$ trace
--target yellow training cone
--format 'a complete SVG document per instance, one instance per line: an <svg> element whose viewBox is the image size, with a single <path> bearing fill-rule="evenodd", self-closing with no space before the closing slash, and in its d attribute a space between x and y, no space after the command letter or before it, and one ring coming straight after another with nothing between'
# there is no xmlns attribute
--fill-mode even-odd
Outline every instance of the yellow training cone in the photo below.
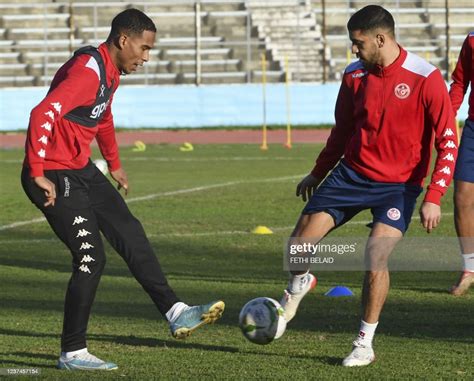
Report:
<svg viewBox="0 0 474 381"><path fill-rule="evenodd" d="M134 144L134 148L131 150L134 152L142 152L146 150L146 146L144 142L140 141L135 141Z"/></svg>
<svg viewBox="0 0 474 381"><path fill-rule="evenodd" d="M188 142L185 142L180 148L179 146L179 150L183 152L187 152L195 150L194 149L194 148L192 144Z"/></svg>
<svg viewBox="0 0 474 381"><path fill-rule="evenodd" d="M258 226L254 229L252 231L253 234L261 234L259 235L273 234L273 231L267 227L265 226L260 226L262 225Z"/></svg>

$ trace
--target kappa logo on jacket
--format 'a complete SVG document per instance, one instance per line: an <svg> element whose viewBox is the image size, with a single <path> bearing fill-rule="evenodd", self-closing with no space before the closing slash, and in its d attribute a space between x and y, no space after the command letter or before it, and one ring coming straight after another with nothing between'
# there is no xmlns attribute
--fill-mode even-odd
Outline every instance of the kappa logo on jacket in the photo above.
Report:
<svg viewBox="0 0 474 381"><path fill-rule="evenodd" d="M454 156L452 153L448 153L442 158L445 160L453 162L455 161Z"/></svg>
<svg viewBox="0 0 474 381"><path fill-rule="evenodd" d="M440 171L439 169L439 172L449 175L451 174L451 171L449 167L447 166L443 167Z"/></svg>
<svg viewBox="0 0 474 381"><path fill-rule="evenodd" d="M369 72L365 71L363 72L352 74L352 78L361 78L367 75L368 73Z"/></svg>

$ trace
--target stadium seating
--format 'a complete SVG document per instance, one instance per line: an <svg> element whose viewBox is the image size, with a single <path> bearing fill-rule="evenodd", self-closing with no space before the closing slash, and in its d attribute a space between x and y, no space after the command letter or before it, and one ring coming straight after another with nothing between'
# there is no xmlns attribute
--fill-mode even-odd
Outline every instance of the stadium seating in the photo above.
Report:
<svg viewBox="0 0 474 381"><path fill-rule="evenodd" d="M262 81L262 55L266 59L265 74L268 82L284 81L286 70L293 81L314 82L339 79L346 65L353 59L345 26L348 18L355 10L371 2L339 0L326 1L325 36L322 28L323 22L321 2L314 0L201 0L201 37L196 41L196 25L195 2L190 0L161 0L142 2L85 0L78 2L61 0L27 1L0 0L0 86L28 86L48 84L58 67L69 58L76 48L86 45L97 45L106 39L110 28L110 19L124 9L132 6L142 9L154 20L158 27L156 46L151 52L151 59L138 73L124 78L124 84L188 84L197 82L196 69L200 62L200 83L238 83ZM450 68L454 64L461 44L468 31L473 29L474 5L472 0L459 0L449 9L450 23L449 54L446 53L445 0L421 0L380 1L394 15L397 25L397 37L403 46L427 59L445 72L449 62ZM196 49L198 41L200 47L198 58Z"/></svg>
<svg viewBox="0 0 474 381"><path fill-rule="evenodd" d="M280 67L292 73L292 78L300 81L319 82L323 80L322 75L323 48L321 32L311 8L308 4L296 5L286 2L274 3L270 9L266 2L250 1L252 21L257 27L259 37L265 40L267 48L271 49L273 58L279 62Z"/></svg>
<svg viewBox="0 0 474 381"><path fill-rule="evenodd" d="M445 0L426 0L422 1L400 0L398 1L381 1L376 3L387 8L395 18L397 39L403 46L426 59L440 68L442 72L446 75L446 25ZM350 42L347 36L346 25L348 19L356 10L374 2L362 1L354 1L334 0L326 3L326 22L327 42L331 52L331 78L339 79L346 65L355 57L350 54ZM449 65L452 70L462 43L468 32L474 29L473 19L474 15L474 4L472 0L455 0L449 9L450 45ZM320 5L316 6L316 1L313 1L313 11L318 22L322 23L322 10Z"/></svg>

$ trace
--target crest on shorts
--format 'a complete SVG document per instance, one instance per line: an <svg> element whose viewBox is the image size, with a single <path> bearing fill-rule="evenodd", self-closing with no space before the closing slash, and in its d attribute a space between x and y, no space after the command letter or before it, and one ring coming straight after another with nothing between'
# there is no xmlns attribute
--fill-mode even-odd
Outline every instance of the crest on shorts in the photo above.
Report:
<svg viewBox="0 0 474 381"><path fill-rule="evenodd" d="M387 217L391 220L396 221L400 219L401 215L401 213L399 209L395 208L392 208L387 211Z"/></svg>
<svg viewBox="0 0 474 381"><path fill-rule="evenodd" d="M408 85L404 83L401 83L397 85L394 90L395 95L400 99L405 99L409 96L411 91L409 86Z"/></svg>

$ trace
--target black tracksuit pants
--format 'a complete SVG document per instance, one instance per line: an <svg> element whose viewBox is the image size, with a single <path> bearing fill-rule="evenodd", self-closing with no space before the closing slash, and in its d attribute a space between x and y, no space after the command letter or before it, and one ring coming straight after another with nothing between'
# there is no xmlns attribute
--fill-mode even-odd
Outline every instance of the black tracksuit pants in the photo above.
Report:
<svg viewBox="0 0 474 381"><path fill-rule="evenodd" d="M69 282L65 300L63 329L61 343L62 351L73 351L86 347L86 331L91 308L106 260L100 231L125 261L133 275L149 295L163 316L179 300L168 284L160 265L147 238L140 222L132 215L122 197L110 182L90 161L87 166L79 170L45 170L45 176L55 184L57 196L55 206L43 207L46 200L44 193L29 176L29 170L24 168L22 174L22 185L29 198L44 214L53 230L71 251L72 257L72 275Z"/></svg>

